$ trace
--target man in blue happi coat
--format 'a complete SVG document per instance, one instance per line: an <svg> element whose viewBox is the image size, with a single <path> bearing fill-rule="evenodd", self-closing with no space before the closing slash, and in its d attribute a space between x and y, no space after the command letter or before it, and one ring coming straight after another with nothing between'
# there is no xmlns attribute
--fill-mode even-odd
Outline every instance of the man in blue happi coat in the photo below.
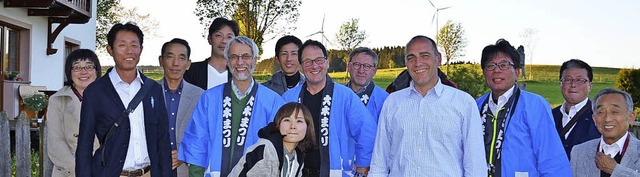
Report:
<svg viewBox="0 0 640 177"><path fill-rule="evenodd" d="M231 170L242 156L245 150L259 139L257 135L258 130L273 120L277 111L284 103L281 97L276 93L258 83L251 77L256 65L258 53L257 45L250 39L240 35L230 40L224 51L224 56L232 76L231 82L214 87L204 92L197 104L190 121L184 133L179 150L178 159L188 164L190 176L227 176Z"/></svg>
<svg viewBox="0 0 640 177"><path fill-rule="evenodd" d="M358 47L351 52L349 56L349 61L347 69L352 79L345 85L350 88L355 92L371 114L375 121L377 122L384 102L389 95L387 92L375 84L372 79L376 73L379 59L377 54L369 48L365 47Z"/></svg>
<svg viewBox="0 0 640 177"><path fill-rule="evenodd" d="M356 94L350 89L340 84L334 83L327 74L328 63L326 48L319 41L308 40L299 48L298 59L303 66L302 70L306 78L305 83L297 86L284 93L283 97L286 102L301 102L308 107L313 117L318 142L318 148L306 153L303 172L303 176L350 176L354 174L352 170L355 159L356 171L366 175L370 162L376 132L376 123ZM349 150L350 146L355 148L355 153Z"/></svg>

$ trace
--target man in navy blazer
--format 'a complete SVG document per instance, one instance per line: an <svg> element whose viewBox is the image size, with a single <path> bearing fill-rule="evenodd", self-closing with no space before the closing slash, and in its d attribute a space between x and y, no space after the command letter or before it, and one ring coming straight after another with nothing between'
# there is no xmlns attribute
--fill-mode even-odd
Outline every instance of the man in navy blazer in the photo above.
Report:
<svg viewBox="0 0 640 177"><path fill-rule="evenodd" d="M591 109L592 103L588 97L592 87L593 72L591 67L583 61L576 59L572 59L563 63L560 69L560 85L563 97L565 98L565 102L552 110L557 131L559 135L568 158L570 158L570 154L573 146L599 137L601 136L597 129L592 118L593 111Z"/></svg>
<svg viewBox="0 0 640 177"><path fill-rule="evenodd" d="M171 150L167 115L161 86L138 71L136 67L142 50L143 36L142 31L134 24L115 24L107 34L108 42L107 52L113 57L116 66L108 70L105 77L102 77L91 84L85 89L82 103L79 134L76 155L76 176L108 177L121 176L171 176ZM122 119L126 108L137 93L148 89L148 84L152 84L141 101L127 116ZM93 149L94 137L98 138L100 146L94 153Z"/></svg>

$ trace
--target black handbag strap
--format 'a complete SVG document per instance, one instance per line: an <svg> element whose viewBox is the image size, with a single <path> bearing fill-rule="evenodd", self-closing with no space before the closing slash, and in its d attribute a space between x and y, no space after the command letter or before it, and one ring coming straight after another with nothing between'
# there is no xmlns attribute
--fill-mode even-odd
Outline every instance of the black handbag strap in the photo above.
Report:
<svg viewBox="0 0 640 177"><path fill-rule="evenodd" d="M120 126L120 125L124 120L129 118L129 114L134 111L139 104L149 92L150 91L154 81L148 78L145 78L145 84L142 84L141 88L136 94L132 100L129 103L127 107L123 112L121 116L118 118L107 132L105 136L104 142L101 146L105 144L106 144L112 135L114 130ZM102 166L105 166L104 159L104 150L103 149L102 154Z"/></svg>
<svg viewBox="0 0 640 177"><path fill-rule="evenodd" d="M560 133L562 139L565 139L566 134L567 134L572 127L576 124L579 119L581 119L584 113L591 109L591 104L589 101L589 103L582 107L583 108L579 110L568 123L566 126L564 126ZM559 110L562 111L564 110Z"/></svg>

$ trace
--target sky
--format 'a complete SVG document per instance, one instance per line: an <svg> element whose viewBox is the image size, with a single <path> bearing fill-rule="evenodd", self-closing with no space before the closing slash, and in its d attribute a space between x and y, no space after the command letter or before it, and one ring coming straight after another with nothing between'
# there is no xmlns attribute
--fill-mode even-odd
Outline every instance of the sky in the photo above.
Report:
<svg viewBox="0 0 640 177"><path fill-rule="evenodd" d="M591 0L570 0L560 1L544 0L532 1L510 0L458 0L452 1L432 0L436 7L452 7L439 12L438 26L443 26L448 19L462 24L468 44L464 51L465 56L458 60L479 63L482 49L501 38L508 40L514 46L525 45L525 38L521 37L526 29L533 29L537 32L530 44L530 48L525 47L527 63L557 65L570 59L581 59L592 66L624 68L639 68L640 64L636 53L640 47L636 46L640 41L640 1L632 0L599 1ZM294 25L297 29L288 33L305 40L310 39L321 41L320 35L306 37L321 30L323 16L325 16L324 29L325 35L335 45L325 44L330 49L338 48L335 36L339 29L340 25L352 18L360 18L360 29L365 30L368 36L361 46L374 48L386 46L404 46L409 39L416 35L424 35L434 38L437 28L432 19L435 10L427 0L302 0L298 21ZM137 7L139 12L149 14L159 22L158 37L145 39L143 51L139 65L157 65L161 46L165 42L177 37L188 41L192 49L191 61L201 61L210 55L210 47L202 33L203 29L194 13L195 0L170 1L166 0L121 0L121 5L128 8ZM263 45L264 54L260 58L268 58L274 56L275 43L280 36L276 36L274 40L266 41ZM101 56L102 65L113 65L113 58L106 56Z"/></svg>

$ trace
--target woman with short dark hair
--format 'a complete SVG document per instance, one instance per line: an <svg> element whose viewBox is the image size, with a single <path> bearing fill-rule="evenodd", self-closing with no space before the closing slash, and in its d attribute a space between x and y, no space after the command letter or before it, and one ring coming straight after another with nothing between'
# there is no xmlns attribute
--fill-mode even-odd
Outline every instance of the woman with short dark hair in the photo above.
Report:
<svg viewBox="0 0 640 177"><path fill-rule="evenodd" d="M69 54L65 62L65 66L64 70L66 78L64 85L65 86L49 98L48 110L46 117L48 155L54 166L52 174L53 177L68 177L75 176L75 155L79 126L82 97L84 89L101 75L101 67L98 58L94 52L87 49L78 49ZM94 150L99 146L97 141L94 142Z"/></svg>

